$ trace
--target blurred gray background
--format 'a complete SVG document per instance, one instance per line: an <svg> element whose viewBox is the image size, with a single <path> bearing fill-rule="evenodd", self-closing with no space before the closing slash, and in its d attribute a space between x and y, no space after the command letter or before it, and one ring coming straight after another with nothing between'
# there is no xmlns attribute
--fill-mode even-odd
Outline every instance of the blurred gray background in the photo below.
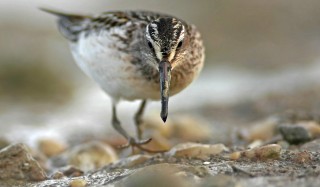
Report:
<svg viewBox="0 0 320 187"><path fill-rule="evenodd" d="M320 24L320 0L303 1L299 0L280 0L276 1L262 0L222 0L161 0L66 0L62 1L46 0L0 0L0 118L3 123L2 132L10 132L10 125L20 125L22 129L27 124L32 124L53 126L66 125L83 125L85 130L87 124L97 124L104 128L109 122L109 100L92 81L83 75L73 61L66 41L57 30L54 17L38 10L39 7L51 8L67 12L93 14L110 10L150 10L168 13L174 15L197 25L203 36L206 48L206 64L202 75L192 86L171 101L172 112L201 110L210 117L216 111L220 114L217 106L223 106L241 102L254 98L264 98L271 95L272 99L276 97L278 92L283 93L292 93L302 89L319 88ZM155 103L149 110L158 115L159 105ZM136 105L125 104L121 109L131 111ZM319 107L319 102L310 101L313 106L315 102L317 107L307 107L313 109ZM263 100L262 106L270 104L269 100ZM271 113L280 107L272 105ZM280 110L290 109L287 105ZM309 91L302 98L309 97Z"/></svg>

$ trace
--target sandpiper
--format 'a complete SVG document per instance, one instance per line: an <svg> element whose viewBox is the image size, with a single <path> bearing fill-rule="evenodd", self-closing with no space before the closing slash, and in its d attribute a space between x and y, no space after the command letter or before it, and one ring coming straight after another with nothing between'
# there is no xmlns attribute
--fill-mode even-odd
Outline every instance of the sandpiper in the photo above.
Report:
<svg viewBox="0 0 320 187"><path fill-rule="evenodd" d="M73 56L78 66L102 88L112 99L112 125L118 132L128 140L128 143L122 147L134 146L143 150L147 150L141 146L151 141L151 139L142 140L142 117L147 100L161 100L161 109L160 116L165 123L168 115L168 105L169 97L178 93L189 85L197 76L203 67L204 59L204 46L199 32L196 27L176 17L160 13L145 11L112 11L99 14L95 16L71 14L64 13L47 9L41 9L47 12L58 16L58 27L63 36L69 40ZM117 117L116 108L118 101L123 100L142 100L141 104L134 118L137 131L138 139L133 138L122 127Z"/></svg>

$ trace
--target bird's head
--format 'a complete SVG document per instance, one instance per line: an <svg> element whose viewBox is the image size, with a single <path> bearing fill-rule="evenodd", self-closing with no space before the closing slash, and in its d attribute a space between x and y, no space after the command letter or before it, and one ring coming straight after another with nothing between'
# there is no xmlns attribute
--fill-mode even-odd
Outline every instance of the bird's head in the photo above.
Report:
<svg viewBox="0 0 320 187"><path fill-rule="evenodd" d="M162 106L161 111L161 117L164 122L166 121L168 113L168 108L169 92L171 76L171 71L181 63L183 62L183 58L186 52L188 40L187 34L185 26L182 22L175 18L169 17L164 18L160 18L153 21L146 26L146 44L151 52L154 60L150 64L159 71L160 78L161 102Z"/></svg>

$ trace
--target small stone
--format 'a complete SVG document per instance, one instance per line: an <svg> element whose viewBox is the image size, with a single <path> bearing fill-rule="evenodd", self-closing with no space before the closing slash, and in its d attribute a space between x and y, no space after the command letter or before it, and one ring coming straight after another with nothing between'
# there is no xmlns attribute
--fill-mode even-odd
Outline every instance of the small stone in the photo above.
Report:
<svg viewBox="0 0 320 187"><path fill-rule="evenodd" d="M176 138L181 139L185 141L202 141L210 139L212 135L212 128L203 120L196 118L188 116L180 116L170 119L167 120L165 125L163 125L163 121L159 117L158 119L158 114L155 114L155 115L151 117L147 117L145 120L145 127L147 131L151 129L153 135L155 133L153 132L159 133L160 136L168 139L169 138Z"/></svg>
<svg viewBox="0 0 320 187"><path fill-rule="evenodd" d="M256 140L254 141L247 146L248 149L252 149L258 147L259 147L264 144L263 143L261 140Z"/></svg>
<svg viewBox="0 0 320 187"><path fill-rule="evenodd" d="M229 155L229 158L232 160L238 160L241 156L241 152L237 151L238 152L234 152Z"/></svg>
<svg viewBox="0 0 320 187"><path fill-rule="evenodd" d="M305 145L302 145L300 149L303 150L309 151L318 152L320 151L320 139L316 139L312 141L304 144Z"/></svg>
<svg viewBox="0 0 320 187"><path fill-rule="evenodd" d="M206 161L202 163L205 165L208 165L212 162Z"/></svg>
<svg viewBox="0 0 320 187"><path fill-rule="evenodd" d="M172 125L173 125L172 121L169 117L167 120L164 126L162 119L158 117L158 113L154 113L156 114L151 114L151 116L147 116L144 121L144 126L146 131L152 131L152 135L154 133L159 133L161 137L163 137L167 138L171 137L173 133L173 129ZM148 133L149 132L145 133L148 134Z"/></svg>
<svg viewBox="0 0 320 187"><path fill-rule="evenodd" d="M56 140L50 139L40 139L38 143L38 147L41 152L48 157L56 156L57 155L61 153L66 150L67 146L63 143Z"/></svg>
<svg viewBox="0 0 320 187"><path fill-rule="evenodd" d="M12 179L30 181L41 181L46 179L47 178L46 174L44 170L37 161L33 158L31 153L30 153L28 148L23 144L15 144L2 149L1 148L0 155L0 179Z"/></svg>
<svg viewBox="0 0 320 187"><path fill-rule="evenodd" d="M219 154L224 151L225 151L229 150L222 144L215 144L211 145L209 144L189 143L181 143L183 144L179 144L174 147L167 153L169 156L182 157L189 157L196 158L205 159L213 155L215 155Z"/></svg>
<svg viewBox="0 0 320 187"><path fill-rule="evenodd" d="M149 155L145 155L137 154L139 155L134 155L127 158L121 160L114 164L117 165L120 167L134 167L138 165L142 164L148 160L149 159L153 157Z"/></svg>
<svg viewBox="0 0 320 187"><path fill-rule="evenodd" d="M244 157L252 159L258 159L262 160L269 159L277 159L280 157L281 147L280 145L274 144L271 144L264 146L252 149L251 149L241 152L241 157Z"/></svg>
<svg viewBox="0 0 320 187"><path fill-rule="evenodd" d="M77 167L86 172L86 171L93 170L111 163L117 160L118 158L114 149L110 146L106 144L101 143L101 142L94 141L88 143L79 145L75 147L70 150L69 155L69 164L73 165Z"/></svg>
<svg viewBox="0 0 320 187"><path fill-rule="evenodd" d="M279 130L284 139L291 144L298 144L306 142L311 140L312 136L310 132L304 127L299 125L280 125L279 128Z"/></svg>
<svg viewBox="0 0 320 187"><path fill-rule="evenodd" d="M171 148L171 144L168 139L164 137L159 133L154 133L152 136L152 141L149 143L143 146L146 148L146 149L160 151L166 151L170 149Z"/></svg>
<svg viewBox="0 0 320 187"><path fill-rule="evenodd" d="M208 124L203 120L199 119L189 116L180 116L173 119L173 127L172 125L173 131L173 137L181 139L185 141L204 141L209 139L212 135L212 128L210 128Z"/></svg>
<svg viewBox="0 0 320 187"><path fill-rule="evenodd" d="M53 179L60 179L66 176L62 173L63 172L58 171L56 172L52 175L51 176L50 178Z"/></svg>
<svg viewBox="0 0 320 187"><path fill-rule="evenodd" d="M70 182L70 187L85 187L87 183L84 179L78 178L79 179L75 179Z"/></svg>
<svg viewBox="0 0 320 187"><path fill-rule="evenodd" d="M60 171L64 176L71 177L76 177L83 176L84 172L80 169L73 166L70 166L70 165L59 169L59 173Z"/></svg>
<svg viewBox="0 0 320 187"><path fill-rule="evenodd" d="M311 137L312 139L320 137L320 124L318 122L312 121L303 121L301 122L300 122L296 125L306 128L311 135Z"/></svg>
<svg viewBox="0 0 320 187"><path fill-rule="evenodd" d="M249 142L256 141L254 140L259 140L266 141L270 139L274 136L275 128L278 123L278 118L272 117L271 117L267 119L266 120L257 122L251 126L247 131L247 129L243 131L242 131L241 135L242 133L243 138Z"/></svg>

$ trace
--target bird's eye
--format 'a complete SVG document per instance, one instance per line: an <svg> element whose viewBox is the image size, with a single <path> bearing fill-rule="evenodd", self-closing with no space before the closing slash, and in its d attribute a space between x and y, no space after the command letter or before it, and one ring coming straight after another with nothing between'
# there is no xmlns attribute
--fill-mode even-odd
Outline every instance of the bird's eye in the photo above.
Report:
<svg viewBox="0 0 320 187"><path fill-rule="evenodd" d="M148 40L148 45L152 50L153 47L151 42L149 41Z"/></svg>
<svg viewBox="0 0 320 187"><path fill-rule="evenodd" d="M180 48L182 46L183 42L181 41L180 41L177 46L177 48Z"/></svg>

